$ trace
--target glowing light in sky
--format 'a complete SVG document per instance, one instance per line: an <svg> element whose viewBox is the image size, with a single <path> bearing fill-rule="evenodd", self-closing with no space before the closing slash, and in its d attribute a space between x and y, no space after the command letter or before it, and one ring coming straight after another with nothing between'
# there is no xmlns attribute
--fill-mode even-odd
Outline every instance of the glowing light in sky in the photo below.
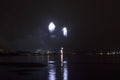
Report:
<svg viewBox="0 0 120 80"><path fill-rule="evenodd" d="M49 32L53 32L55 30L55 26L53 22L51 22L48 27Z"/></svg>
<svg viewBox="0 0 120 80"><path fill-rule="evenodd" d="M63 27L62 32L63 30L63 34L66 38L67 36L67 28L65 27Z"/></svg>

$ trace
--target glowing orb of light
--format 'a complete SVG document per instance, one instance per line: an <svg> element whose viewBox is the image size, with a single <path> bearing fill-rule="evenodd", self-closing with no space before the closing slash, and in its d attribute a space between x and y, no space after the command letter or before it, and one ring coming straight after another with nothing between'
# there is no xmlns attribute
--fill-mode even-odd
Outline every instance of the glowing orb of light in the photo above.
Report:
<svg viewBox="0 0 120 80"><path fill-rule="evenodd" d="M65 27L62 28L63 34L66 38L67 36L67 28Z"/></svg>
<svg viewBox="0 0 120 80"><path fill-rule="evenodd" d="M53 32L55 30L55 26L53 22L51 22L48 27L49 32Z"/></svg>

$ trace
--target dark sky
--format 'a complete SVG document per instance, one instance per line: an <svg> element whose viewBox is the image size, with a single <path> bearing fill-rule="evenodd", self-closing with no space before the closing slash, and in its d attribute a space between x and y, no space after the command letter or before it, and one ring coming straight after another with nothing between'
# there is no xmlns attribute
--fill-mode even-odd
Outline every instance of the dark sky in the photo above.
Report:
<svg viewBox="0 0 120 80"><path fill-rule="evenodd" d="M0 46L3 47L16 49L25 50L33 50L37 48L43 48L47 49L58 46L64 46L68 48L69 49L80 49L107 48L120 48L120 30L118 18L119 13L117 13L117 7L118 9L117 3L114 9L113 6L113 1L111 0L4 0L0 2L1 7L0 10L1 19L0 17ZM52 39L47 29L48 25L52 20L55 23L56 27L56 38ZM62 26L66 26L68 29L68 36L69 37L65 38L60 35L59 34L62 27Z"/></svg>

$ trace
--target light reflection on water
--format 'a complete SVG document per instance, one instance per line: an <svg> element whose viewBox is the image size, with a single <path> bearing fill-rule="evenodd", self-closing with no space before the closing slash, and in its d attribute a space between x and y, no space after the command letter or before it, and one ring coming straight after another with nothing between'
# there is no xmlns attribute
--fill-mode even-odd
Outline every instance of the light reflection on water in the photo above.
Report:
<svg viewBox="0 0 120 80"><path fill-rule="evenodd" d="M67 58L64 56L60 54L57 54L53 55L44 55L26 56L0 56L0 62L10 62L17 63L15 62L26 63L39 63L48 64L48 66L44 67L19 67L1 65L0 63L0 80L35 80L68 80L68 76L70 80L78 80L75 78L78 78L80 80L79 78L81 78L81 80L86 80L86 78L94 78L93 74L94 75L98 78L101 77L103 78L107 76L111 77L113 73L116 75L117 75L116 72L120 72L119 68L120 68L119 64L120 62L120 56L102 56L104 55L96 56L84 56L84 57L80 55L67 55ZM79 74L76 74L76 69L79 73ZM91 62L93 64L90 64ZM82 75L79 75L80 73ZM85 74L87 73L88 75ZM89 64L87 64L88 62ZM84 63L86 64L83 64Z"/></svg>
<svg viewBox="0 0 120 80"><path fill-rule="evenodd" d="M25 79L23 80L28 80L30 79L34 80L33 77L36 78L35 80L40 80L38 79L47 80L68 80L68 63L66 59L63 55L64 54L58 54L56 55L44 55L28 56L4 56L2 57L1 55L0 60L0 62L11 62L15 63L13 62L28 63L39 63L48 64L48 67L37 68L35 67L29 68L29 69L25 67L9 67L9 66L6 68L0 66L0 71L4 72L4 74L2 75L11 74L11 76L7 75L9 79L9 77L11 78L12 76L13 80L15 80L15 77L13 76L16 76ZM28 75L24 75L26 74L28 73ZM25 77L23 78L22 76L23 76ZM21 74L22 74L22 75L18 75Z"/></svg>
<svg viewBox="0 0 120 80"><path fill-rule="evenodd" d="M68 61L64 60L63 52L61 49L61 53L58 57L57 60L54 61L48 61L49 70L48 71L48 80L59 80L57 79L62 80L68 80L68 67L67 62ZM48 59L49 60L49 56ZM59 76L58 77L58 75L59 75Z"/></svg>
<svg viewBox="0 0 120 80"><path fill-rule="evenodd" d="M63 72L64 70L63 75L63 80L68 80L68 70L67 61L65 64L67 65L64 65L64 67Z"/></svg>
<svg viewBox="0 0 120 80"><path fill-rule="evenodd" d="M56 68L58 68L58 67L55 65L55 63L53 63L52 64L51 63L47 65L49 66L49 70L48 70L48 77L49 79L48 80L56 80L57 78L56 78L57 76L56 76L57 74L56 74L58 72ZM60 75L61 78L62 78L62 80L68 80L68 66L67 66L67 61L63 61L63 66L60 67L59 68L61 68L60 70L62 71L60 71L61 73L58 74ZM60 74L61 74L61 75ZM59 78L59 77L58 78Z"/></svg>
<svg viewBox="0 0 120 80"><path fill-rule="evenodd" d="M55 65L53 64L49 64L49 72L48 70L49 75L48 76L49 80L56 80L56 72Z"/></svg>

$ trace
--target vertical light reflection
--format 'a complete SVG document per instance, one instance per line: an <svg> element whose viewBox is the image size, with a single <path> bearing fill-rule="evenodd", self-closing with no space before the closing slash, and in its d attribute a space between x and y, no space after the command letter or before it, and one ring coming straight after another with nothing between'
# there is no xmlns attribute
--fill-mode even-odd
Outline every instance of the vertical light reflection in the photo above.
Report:
<svg viewBox="0 0 120 80"><path fill-rule="evenodd" d="M56 80L56 73L55 64L49 64L49 80Z"/></svg>
<svg viewBox="0 0 120 80"><path fill-rule="evenodd" d="M64 76L60 75L63 77L63 80L68 80L68 72L67 61L64 61L64 57L63 46L60 51L61 53L61 72L63 75Z"/></svg>
<svg viewBox="0 0 120 80"><path fill-rule="evenodd" d="M63 72L63 80L68 80L68 70L67 61L64 61L64 65Z"/></svg>
<svg viewBox="0 0 120 80"><path fill-rule="evenodd" d="M63 65L63 48L62 47L60 51L61 53L61 57L60 55L61 59L61 68Z"/></svg>
<svg viewBox="0 0 120 80"><path fill-rule="evenodd" d="M49 64L49 80L56 80L56 68L58 67L55 67L55 64ZM61 67L61 71L62 75L61 74L62 80L68 80L68 70L67 61L62 62L65 64Z"/></svg>
<svg viewBox="0 0 120 80"><path fill-rule="evenodd" d="M48 63L49 69L48 73L49 77L48 75L48 80L58 80L56 79L64 80L68 80L68 65L66 60L64 60L64 55L63 48L61 48L60 53L59 57L58 55L59 59L58 57L56 61L56 59L51 61L50 58L51 57L49 54L48 59ZM55 55L54 57L56 57ZM59 75L60 75L60 76L59 77Z"/></svg>

